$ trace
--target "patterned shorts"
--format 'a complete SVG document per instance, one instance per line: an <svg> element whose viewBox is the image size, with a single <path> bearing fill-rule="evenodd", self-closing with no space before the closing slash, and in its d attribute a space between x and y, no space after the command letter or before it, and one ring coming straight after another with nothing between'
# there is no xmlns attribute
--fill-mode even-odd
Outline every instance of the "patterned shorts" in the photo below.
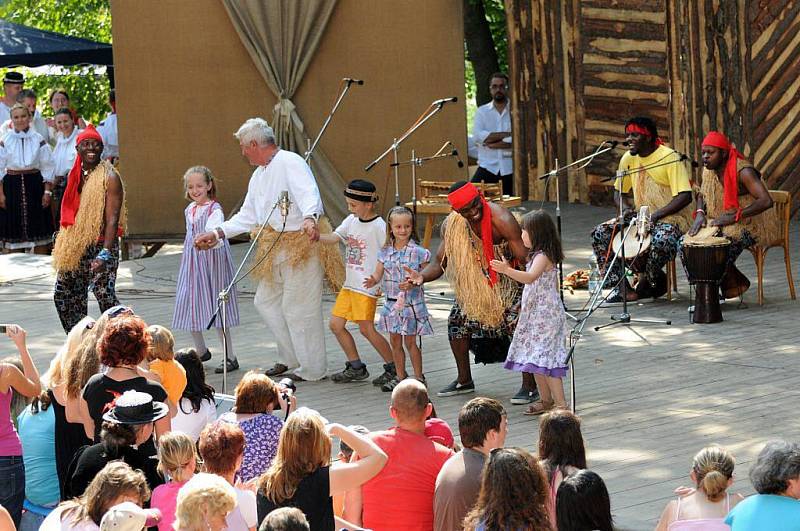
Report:
<svg viewBox="0 0 800 531"><path fill-rule="evenodd" d="M507 307L503 315L502 321L498 327L490 327L478 321L469 319L463 312L457 300L455 301L448 318L448 337L450 340L455 339L472 338L483 339L493 339L505 337L511 338L515 329L520 309L520 305L522 290L518 289L515 294L511 305Z"/></svg>

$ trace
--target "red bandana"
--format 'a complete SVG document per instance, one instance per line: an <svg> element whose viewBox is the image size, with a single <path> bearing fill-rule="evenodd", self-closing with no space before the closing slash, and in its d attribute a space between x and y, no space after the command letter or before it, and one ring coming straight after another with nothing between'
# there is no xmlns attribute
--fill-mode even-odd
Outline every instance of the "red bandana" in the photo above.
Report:
<svg viewBox="0 0 800 531"><path fill-rule="evenodd" d="M625 130L626 134L635 133L640 134L644 136L651 137L651 133L645 128L636 124L628 124ZM656 137L655 142L656 146L659 146L665 143L663 141L660 137Z"/></svg>
<svg viewBox="0 0 800 531"><path fill-rule="evenodd" d="M78 154L72 167L68 175L68 181L61 205L61 219L60 223L61 227L67 227L74 224L78 209L80 205L80 196L78 189L80 183L82 163L80 154ZM83 140L94 139L102 143L102 138L93 125L89 124L76 138L76 146L80 144Z"/></svg>
<svg viewBox="0 0 800 531"><path fill-rule="evenodd" d="M723 174L723 208L726 210L735 209L739 210L737 172L737 159L744 158L741 153L737 151L729 141L724 134L712 130L702 141L702 145L716 147L727 152L727 162Z"/></svg>
<svg viewBox="0 0 800 531"><path fill-rule="evenodd" d="M466 183L461 187L454 191L448 194L448 200L454 210L459 210L470 204L474 199L479 197L482 205L481 230L481 237L484 256L487 262L487 266L489 277L489 284L493 286L497 283L497 273L488 265L490 261L494 259L494 253L492 231L491 211L488 203L473 183Z"/></svg>

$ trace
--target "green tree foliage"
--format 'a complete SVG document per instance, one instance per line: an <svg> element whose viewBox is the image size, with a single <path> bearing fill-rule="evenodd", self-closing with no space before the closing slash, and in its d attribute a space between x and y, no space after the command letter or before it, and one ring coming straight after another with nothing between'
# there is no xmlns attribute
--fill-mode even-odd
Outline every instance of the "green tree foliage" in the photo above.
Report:
<svg viewBox="0 0 800 531"><path fill-rule="evenodd" d="M17 24L105 43L111 43L111 17L109 0L5 0L0 5L0 18ZM69 94L72 106L88 121L96 123L101 120L109 110L108 101L109 82L105 72L105 67L87 66L62 67L60 74L40 74L35 70L20 67L13 69L23 72L26 78L25 87L34 89L40 97L38 105L44 116L52 116L53 112L49 104L49 93L56 88L64 88ZM4 74L7 69L1 69L0 74Z"/></svg>
<svg viewBox="0 0 800 531"><path fill-rule="evenodd" d="M486 20L492 36L500 70L508 74L508 43L505 10L503 0L465 0L472 3L482 2L486 16ZM468 122L471 125L476 107L476 82L474 70L465 46L465 89L467 102ZM464 29L469 32L469 27Z"/></svg>

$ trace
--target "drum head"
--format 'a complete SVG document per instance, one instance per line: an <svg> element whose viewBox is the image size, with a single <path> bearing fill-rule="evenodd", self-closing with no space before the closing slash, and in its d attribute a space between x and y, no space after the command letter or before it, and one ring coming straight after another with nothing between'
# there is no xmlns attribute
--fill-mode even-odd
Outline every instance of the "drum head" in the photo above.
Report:
<svg viewBox="0 0 800 531"><path fill-rule="evenodd" d="M649 248L651 240L651 235L646 235L641 241L638 237L638 234L632 229L628 234L625 240L625 248L624 253L627 260L641 253L645 252ZM615 235L612 245L613 250L616 254L619 251L622 235L619 233Z"/></svg>

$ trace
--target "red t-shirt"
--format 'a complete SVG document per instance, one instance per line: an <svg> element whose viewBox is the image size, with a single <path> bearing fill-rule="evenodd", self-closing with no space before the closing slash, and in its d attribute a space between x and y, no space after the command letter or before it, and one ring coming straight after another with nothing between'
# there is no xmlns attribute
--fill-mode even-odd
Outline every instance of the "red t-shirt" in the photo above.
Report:
<svg viewBox="0 0 800 531"><path fill-rule="evenodd" d="M454 454L452 450L432 441L423 435L396 428L372 434L372 440L388 454L388 461L379 474L362 486L363 512L363 527L383 531L429 531L433 529L433 503L436 479L440 470L449 457Z"/></svg>

